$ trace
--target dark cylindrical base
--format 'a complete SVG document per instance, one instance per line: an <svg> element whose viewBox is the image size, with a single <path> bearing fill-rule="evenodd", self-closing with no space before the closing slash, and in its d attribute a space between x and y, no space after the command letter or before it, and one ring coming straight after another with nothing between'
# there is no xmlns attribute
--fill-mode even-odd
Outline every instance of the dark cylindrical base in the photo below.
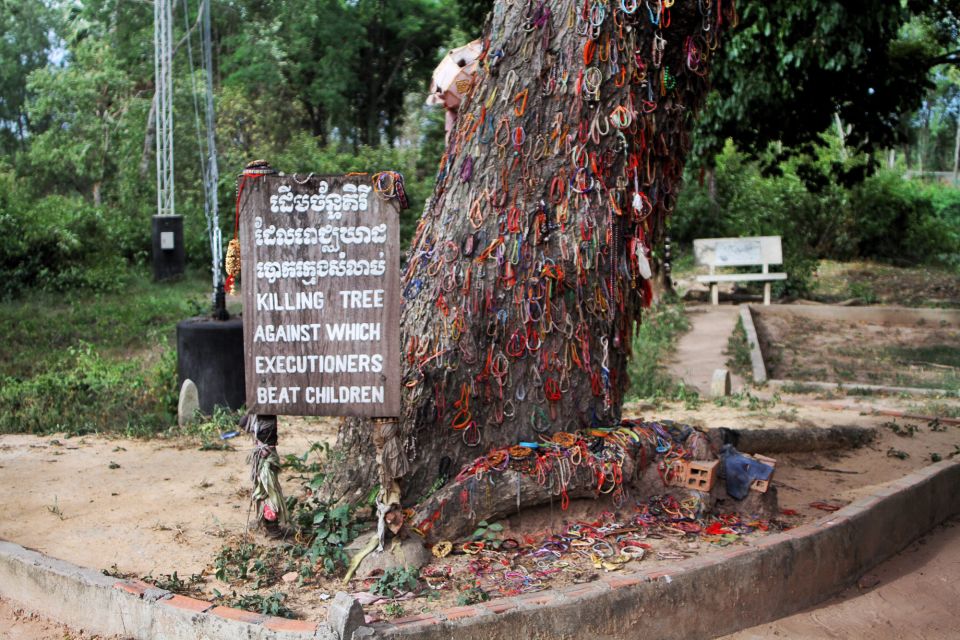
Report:
<svg viewBox="0 0 960 640"><path fill-rule="evenodd" d="M238 317L225 321L217 321L205 316L182 321L177 325L178 389L187 377L197 385L201 412L211 415L215 406L226 407L234 411L245 404L245 390L243 330L242 319Z"/></svg>
<svg viewBox="0 0 960 640"><path fill-rule="evenodd" d="M183 217L179 215L155 215L152 219L152 261L154 281L160 281L174 279L183 275L185 268L185 256L183 226Z"/></svg>

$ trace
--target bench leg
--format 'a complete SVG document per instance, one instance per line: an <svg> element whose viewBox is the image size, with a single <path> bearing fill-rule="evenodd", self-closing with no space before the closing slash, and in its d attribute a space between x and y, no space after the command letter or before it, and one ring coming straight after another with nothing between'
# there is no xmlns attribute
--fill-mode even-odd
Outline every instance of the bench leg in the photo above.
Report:
<svg viewBox="0 0 960 640"><path fill-rule="evenodd" d="M711 301L712 305L718 305L719 301L719 291L717 283L711 283Z"/></svg>
<svg viewBox="0 0 960 640"><path fill-rule="evenodd" d="M764 285L764 299L763 304L768 307L771 303L771 283L767 281Z"/></svg>

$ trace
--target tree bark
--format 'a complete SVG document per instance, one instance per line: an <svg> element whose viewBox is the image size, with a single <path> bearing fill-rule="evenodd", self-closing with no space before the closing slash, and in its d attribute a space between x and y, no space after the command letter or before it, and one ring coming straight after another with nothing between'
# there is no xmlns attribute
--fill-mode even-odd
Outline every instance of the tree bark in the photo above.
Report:
<svg viewBox="0 0 960 640"><path fill-rule="evenodd" d="M401 420L403 440L413 468L403 485L405 504L417 502L427 493L449 461L453 473L489 449L535 440L550 433L617 424L628 381L626 371L634 325L652 294L647 262L675 205L687 151L692 120L707 92L706 72L720 32L735 16L729 2L677 3L657 14L658 3L640 4L628 15L615 3L606 5L559 0L543 4L497 2L485 28L485 53L442 160L435 188L415 232L403 281L405 302L401 322L405 388ZM367 469L374 457L369 423L347 420L338 438L339 462L333 461L323 493L327 499L352 500L369 492L377 474ZM516 496L508 492L485 504L479 519L516 505ZM441 490L455 495L456 485Z"/></svg>

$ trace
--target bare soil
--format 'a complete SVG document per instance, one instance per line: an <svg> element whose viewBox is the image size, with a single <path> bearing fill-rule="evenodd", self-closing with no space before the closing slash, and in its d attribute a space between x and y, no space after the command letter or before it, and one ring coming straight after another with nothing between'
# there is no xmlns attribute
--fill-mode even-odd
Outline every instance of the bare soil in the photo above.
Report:
<svg viewBox="0 0 960 640"><path fill-rule="evenodd" d="M960 388L960 334L955 327L943 327L921 322L910 326L893 326L871 322L836 320L817 320L796 315L760 313L755 319L766 366L770 378L803 381L822 381L955 390Z"/></svg>
<svg viewBox="0 0 960 640"><path fill-rule="evenodd" d="M821 605L770 623L753 627L725 637L726 640L755 640L771 638L828 638L838 640L859 640L863 638L929 640L955 638L960 627L960 609L956 606L960 598L960 584L956 580L960 567L960 518L953 518L924 536L893 558L861 577L856 584Z"/></svg>
<svg viewBox="0 0 960 640"><path fill-rule="evenodd" d="M960 307L960 276L950 270L926 266L922 267L904 268L869 262L839 262L822 260L816 272L814 289L817 299L826 302L838 302L855 299L862 303L896 305L912 307Z"/></svg>
<svg viewBox="0 0 960 640"><path fill-rule="evenodd" d="M89 634L81 630L75 629L22 607L12 601L0 598L0 638L10 640L112 640L99 635Z"/></svg>
<svg viewBox="0 0 960 640"><path fill-rule="evenodd" d="M279 591L289 594L286 603L301 618L324 619L326 597L345 587L337 580L322 579L299 585L278 580L254 590L250 582L225 586L214 579L212 561L224 545L249 538L261 546L276 545L259 534L246 532L250 484L245 460L249 444L241 437L231 441L232 451L200 451L191 440L142 441L97 437L70 438L0 435L0 483L8 489L7 518L0 520L0 537L84 566L107 570L115 574L160 577L176 572L182 580L195 573L203 576L197 595L211 596L212 591L267 594ZM850 400L842 411L822 405L805 396L786 396L776 401L766 397L743 395L726 400L724 407L705 403L694 409L675 404L627 407L629 413L650 418L668 418L709 428L724 426L738 428L851 424L880 427L880 440L860 450L779 456L775 480L781 507L797 514L781 518L791 526L825 514L811 503L846 504L873 486L930 463L933 454L945 457L960 449L960 426L939 427L936 431L924 423L897 421L901 435L895 434L888 417L866 414L867 401ZM559 503L506 519L503 537L540 539L563 528L564 523L596 520L607 510L612 520L629 520L635 512L632 501L622 504L618 512L607 500L575 502L567 513L560 510ZM367 613L373 618L412 614L454 604L462 589L475 585L476 573L468 564L480 558L461 555L436 564L451 567L452 577L444 588L413 600L367 606ZM333 442L335 422L289 419L281 422L281 455L304 453L314 441ZM646 541L651 545L641 566L666 565L674 560L656 557L705 553L718 547L708 541L668 537ZM566 557L542 585L546 587L593 579L606 568L597 569L589 559L567 562ZM296 495L309 477L289 471L282 474L287 495ZM368 591L372 581L356 580L347 587L352 592ZM496 588L486 578L480 582L497 596ZM891 457L889 451L902 452L903 457ZM626 569L640 566L634 560Z"/></svg>

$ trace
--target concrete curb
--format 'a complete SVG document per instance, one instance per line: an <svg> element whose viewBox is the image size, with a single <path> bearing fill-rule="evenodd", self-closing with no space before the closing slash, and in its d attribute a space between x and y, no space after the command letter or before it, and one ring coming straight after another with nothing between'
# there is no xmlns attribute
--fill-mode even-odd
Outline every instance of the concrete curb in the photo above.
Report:
<svg viewBox="0 0 960 640"><path fill-rule="evenodd" d="M740 307L740 319L745 332L750 350L750 355L752 372L752 376L754 384L763 384L767 379L767 373L761 350L757 333L753 320L750 305L743 303Z"/></svg>
<svg viewBox="0 0 960 640"><path fill-rule="evenodd" d="M256 640L303 640L310 639L339 640L339 636L326 624L264 616L174 594L137 580L121 580L47 556L12 543L0 541L0 594L77 628L103 635L150 640L214 640L222 638Z"/></svg>
<svg viewBox="0 0 960 640"><path fill-rule="evenodd" d="M595 582L412 616L359 629L334 625L262 616L172 594L136 580L122 581L0 541L0 594L72 625L101 634L157 640L211 640L243 638L253 640L291 640L413 636L425 640L444 639L582 638L585 630L597 639L647 636L665 639L716 636L780 618L822 601L842 589L950 516L960 513L960 462L943 461L881 486L870 495L815 522L741 546L680 562L671 570L612 573Z"/></svg>
<svg viewBox="0 0 960 640"><path fill-rule="evenodd" d="M904 394L937 397L958 397L957 392L944 389L907 387L903 387L862 383L840 383L782 379L766 379L766 384L775 388L791 387L800 388L807 387L826 390L853 391L859 390L891 394Z"/></svg>

